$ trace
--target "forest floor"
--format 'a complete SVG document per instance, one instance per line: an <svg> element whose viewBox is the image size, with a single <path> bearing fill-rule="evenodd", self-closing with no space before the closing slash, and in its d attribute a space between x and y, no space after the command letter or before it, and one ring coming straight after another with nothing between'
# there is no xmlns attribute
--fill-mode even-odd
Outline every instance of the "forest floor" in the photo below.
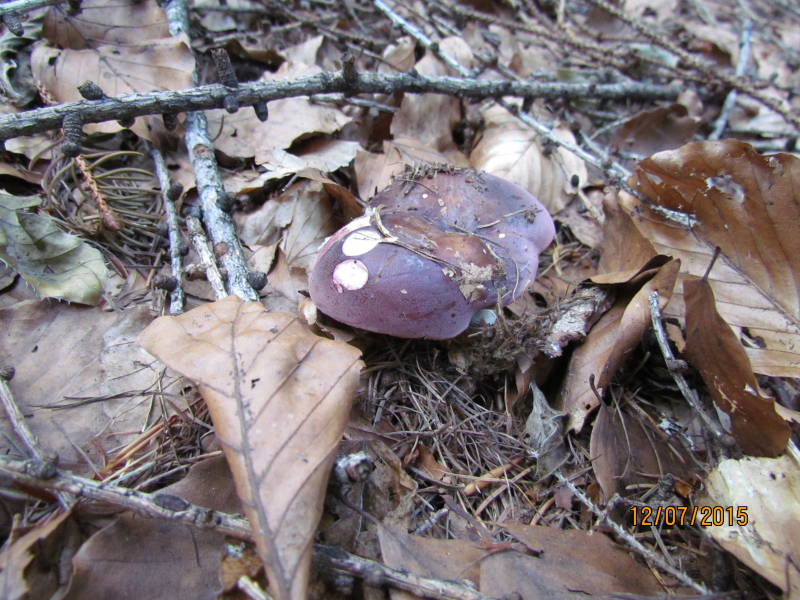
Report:
<svg viewBox="0 0 800 600"><path fill-rule="evenodd" d="M7 598L495 598L800 598L800 51L800 10L792 0L626 0L391 1L387 0L199 0L193 1L95 0L6 11L0 45L0 139L0 399L3 403L0 473L0 596ZM431 172L482 184L490 180L473 169L511 181L537 198L555 221L555 240L539 255L536 281L452 340L402 339L378 333L397 303L387 293L354 328L323 313L309 295L309 278L327 238L357 217L386 245L427 257L439 250L429 230L404 235L372 197L388 186L443 194ZM445 199L480 225L468 230L448 223L448 234L504 258L506 225L547 216L498 212L456 194Z"/></svg>

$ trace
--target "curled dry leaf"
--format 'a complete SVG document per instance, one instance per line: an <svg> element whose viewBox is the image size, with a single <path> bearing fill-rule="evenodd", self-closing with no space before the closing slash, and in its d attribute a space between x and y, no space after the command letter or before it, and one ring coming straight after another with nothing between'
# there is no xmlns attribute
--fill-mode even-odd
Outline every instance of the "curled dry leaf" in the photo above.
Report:
<svg viewBox="0 0 800 600"><path fill-rule="evenodd" d="M471 164L476 168L517 183L535 196L553 213L565 208L571 195L587 181L587 170L584 162L560 146L551 152L545 150L544 141L537 133L502 107L494 105L483 112L486 126L481 139L470 155ZM575 143L574 135L566 127L554 128L555 135L566 142Z"/></svg>
<svg viewBox="0 0 800 600"><path fill-rule="evenodd" d="M699 370L718 408L729 415L733 434L744 452L753 455L775 457L785 450L790 432L788 425L775 411L773 400L760 396L759 387L744 349L734 333L716 310L713 291L707 281L702 279L684 281L684 295L686 306L686 355L691 364Z"/></svg>
<svg viewBox="0 0 800 600"><path fill-rule="evenodd" d="M383 154L377 154L364 151L358 152L354 165L358 186L359 195L362 200L368 200L378 191L388 186L396 175L403 173L409 167L442 164L450 164L448 158L442 154L430 149L417 140L409 138L399 138L392 141L383 141Z"/></svg>
<svg viewBox="0 0 800 600"><path fill-rule="evenodd" d="M705 528L706 532L732 554L783 590L787 599L800 598L800 468L796 451L793 456L773 458L744 458L740 460L729 459L721 462L708 476L706 482L708 497L700 504L710 506L712 526ZM721 516L719 507L732 507L731 520L726 509Z"/></svg>
<svg viewBox="0 0 800 600"><path fill-rule="evenodd" d="M629 352L633 350L650 325L649 294L658 290L661 308L665 306L672 294L681 262L662 256L654 256L653 246L636 229L628 216L611 203L606 206L606 224L600 268L601 274L592 277L592 282L609 286L609 291L616 291L616 300L609 310L602 315L592 328L581 346L576 349L571 358L566 378L561 390L563 409L569 416L569 429L579 431L589 413L599 405L600 400L591 388L589 378L593 377L598 388L604 388L623 364Z"/></svg>
<svg viewBox="0 0 800 600"><path fill-rule="evenodd" d="M34 527L13 542L9 539L0 554L0 595L6 600L24 600L32 598L50 598L63 591L64 582L60 581L59 570L51 567L68 559L81 543L81 532L70 510L56 515L45 522Z"/></svg>
<svg viewBox="0 0 800 600"><path fill-rule="evenodd" d="M648 296L654 292L659 292L659 304L663 308L671 297L680 267L680 261L658 256L649 262L628 282L619 285L617 300L610 310L603 315L591 330L582 345L577 348L571 357L567 375L561 391L564 412L568 414L568 427L574 431L580 431L587 416L599 405L600 400L592 389L590 382L593 376L597 390L602 390L610 383L650 326L651 320Z"/></svg>
<svg viewBox="0 0 800 600"><path fill-rule="evenodd" d="M721 253L708 278L715 295L720 315L746 343L746 351L755 372L768 375L800 377L800 159L787 154L761 156L748 144L735 140L693 143L673 151L663 152L642 161L630 184L654 202L651 206L628 194L620 194L621 204L630 215L639 231L652 242L658 253L674 256L682 260L682 279L689 275L702 276L710 264L715 247L720 247ZM668 314L682 315L683 302L672 303Z"/></svg>
<svg viewBox="0 0 800 600"><path fill-rule="evenodd" d="M174 317L162 317L153 322L139 338L141 344L165 363L198 383L235 478L238 492L268 574L272 591L278 599L306 598L312 547L334 452L345 427L361 370L360 352L351 346L313 335L291 314L266 312L258 302L245 303L233 296Z"/></svg>

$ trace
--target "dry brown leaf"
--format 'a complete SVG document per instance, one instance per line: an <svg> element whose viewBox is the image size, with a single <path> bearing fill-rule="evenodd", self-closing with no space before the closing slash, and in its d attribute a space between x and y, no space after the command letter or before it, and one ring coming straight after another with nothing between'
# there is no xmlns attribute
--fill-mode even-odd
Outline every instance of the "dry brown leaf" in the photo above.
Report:
<svg viewBox="0 0 800 600"><path fill-rule="evenodd" d="M393 137L411 138L417 140L425 147L448 156L451 162L458 163L465 160L457 148L452 136L452 132L456 124L461 118L461 104L459 99L453 96L437 94L405 94L400 109L393 117L390 130ZM439 41L440 48L466 68L472 68L474 61L470 48L461 38L449 37ZM417 62L415 68L422 75L431 76L456 75L432 53L427 54Z"/></svg>
<svg viewBox="0 0 800 600"><path fill-rule="evenodd" d="M644 313L648 296L644 291L652 282L639 289L643 281L662 268L669 269L662 282L656 281L656 286L663 284L668 286L676 265L669 266L665 257L656 257L653 245L640 234L628 215L617 207L613 197L609 197L605 207L606 219L601 259L599 265L600 274L590 277L594 283L616 286L608 289L609 293L617 292L617 297L610 309L601 316L593 326L585 340L573 353L561 393L563 410L569 414L569 427L577 431L581 429L587 415L598 406L599 400L592 389L589 380L592 375L598 388L607 383L622 363L625 354L635 346L648 325L649 309ZM628 305L635 296L638 302L628 313L627 335L619 336L622 319L626 313ZM667 301L662 297L662 303Z"/></svg>
<svg viewBox="0 0 800 600"><path fill-rule="evenodd" d="M538 198L552 213L563 209L568 203L569 199L588 178L586 167L583 161L563 148L559 147L546 152L542 138L533 130L500 106L494 104L482 113L485 121L485 128L480 141L470 155L470 161L474 167L517 183ZM553 130L558 138L574 144L575 138L571 131L564 127L558 127Z"/></svg>
<svg viewBox="0 0 800 600"><path fill-rule="evenodd" d="M324 183L307 179L297 182L282 194L269 200L258 210L246 215L237 215L236 219L242 240L256 252L263 248L275 246L279 251L265 291L276 290L295 304L299 299L299 290L307 288L307 275L316 259L317 253L325 238L338 228L333 213L333 208ZM268 252L265 258L272 256Z"/></svg>
<svg viewBox="0 0 800 600"><path fill-rule="evenodd" d="M394 177L402 173L406 168L421 165L449 164L448 158L444 155L430 149L416 140L408 138L402 138L383 142L383 154L377 154L366 152L359 152L356 157L354 167L358 184L359 197L363 200L368 200L377 192L389 185Z"/></svg>
<svg viewBox="0 0 800 600"><path fill-rule="evenodd" d="M641 111L620 125L614 132L610 144L614 148L643 157L665 150L673 149L691 141L699 125L699 120L688 116L688 111L686 107L677 103L667 106Z"/></svg>
<svg viewBox="0 0 800 600"><path fill-rule="evenodd" d="M378 533L384 562L391 567L408 571L419 576L448 580L469 580L478 585L481 559L488 553L476 543L465 540L428 538L410 535L403 528L380 526ZM394 600L416 598L411 593L394 591L391 595Z"/></svg>
<svg viewBox="0 0 800 600"><path fill-rule="evenodd" d="M607 502L615 493L624 491L627 486L638 484L652 484L666 474L671 474L686 481L690 472L689 466L677 458L662 432L646 430L644 422L633 417L623 410L601 404L597 419L593 425L590 442L590 455L592 459L592 466L603 493L603 502Z"/></svg>
<svg viewBox="0 0 800 600"><path fill-rule="evenodd" d="M626 552L618 548L608 537L596 531L592 534L577 530L562 530L541 526L505 525L506 530L529 549L542 552L537 556L511 551L490 555L481 562L480 591L493 596L503 596L517 592L522 598L556 598L560 600L586 599L595 596L610 596L614 594L629 594L647 596L661 594L661 586L647 567L639 564Z"/></svg>
<svg viewBox="0 0 800 600"><path fill-rule="evenodd" d="M605 218L603 212L603 200L605 193L599 189L591 189L586 192L579 189L575 191L578 197L573 199L566 207L552 216L563 226L567 226L572 233L582 245L591 248L600 246L604 237L603 230Z"/></svg>
<svg viewBox="0 0 800 600"><path fill-rule="evenodd" d="M598 406L600 400L591 387L590 380L593 376L597 390L602 390L610 383L650 326L651 320L648 296L654 292L659 292L659 304L663 308L671 298L680 266L680 261L672 260L659 256L647 263L628 283L620 284L617 300L609 311L603 315L590 331L582 345L577 348L571 357L566 378L561 388L562 410L569 415L568 427L574 431L580 431L588 414Z"/></svg>
<svg viewBox="0 0 800 600"><path fill-rule="evenodd" d="M325 176L319 171L315 169L304 169L298 172L298 176L314 181L322 183L325 190L332 199L337 203L343 214L345 220L349 221L362 215L364 211L363 207L356 196L347 188L337 183Z"/></svg>
<svg viewBox="0 0 800 600"><path fill-rule="evenodd" d="M709 475L706 481L708 497L700 504L709 506L712 526L704 528L706 532L732 554L784 591L786 600L797 600L800 596L800 469L796 450L793 455L774 458L749 458L724 460ZM732 521L726 507L732 507Z"/></svg>
<svg viewBox="0 0 800 600"><path fill-rule="evenodd" d="M81 2L80 11L72 15L69 6L59 5L51 7L45 17L42 36L54 45L75 50L94 47L103 44L140 44L144 41L170 37L166 15L155 0L116 0L112 2L105 0L86 0Z"/></svg>
<svg viewBox="0 0 800 600"><path fill-rule="evenodd" d="M99 470L109 455L134 440L142 429L152 424L148 417L152 409L153 395L146 392L163 376L163 371L149 368L151 357L133 342L151 319L148 306L130 307L120 313L59 303L50 304L37 300L26 300L0 308L0 364L14 365L16 372L9 385L44 450L58 456L62 467L80 474L94 473L92 465L87 464L87 456ZM2 452L14 452L8 441L14 439L4 412L0 418L0 428L3 432ZM177 380L170 376L161 380L165 393L176 393ZM174 404L181 404L183 400L176 394Z"/></svg>
<svg viewBox="0 0 800 600"><path fill-rule="evenodd" d="M0 597L6 600L25 600L33 598L52 598L64 582L60 581L59 572L52 567L67 559L75 551L81 540L79 528L70 511L57 514L45 523L36 526L9 545L5 546L0 554Z"/></svg>
<svg viewBox="0 0 800 600"><path fill-rule="evenodd" d="M198 383L235 478L236 486L269 577L271 589L278 599L300 599L306 596L312 548L334 452L344 430L361 369L360 352L351 346L313 335L291 314L266 312L258 302L245 303L233 296L174 317L159 317L140 335L139 342L163 361Z"/></svg>
<svg viewBox="0 0 800 600"><path fill-rule="evenodd" d="M316 259L317 250L326 237L338 228L333 216L331 203L322 183L309 180L302 180L292 186L284 193L267 201L260 209L250 214L237 216L237 223L243 241L250 245L270 245L278 242L280 248L286 255L291 267L309 270Z"/></svg>
<svg viewBox="0 0 800 600"><path fill-rule="evenodd" d="M173 37L165 39L151 40L144 43L121 45L103 45L93 49L75 50L69 49L61 50L38 44L32 54L32 69L36 78L56 102L70 102L83 100L76 87L87 80L95 81L109 97L140 92L150 92L154 90L179 90L193 87L192 75L195 65L194 57L186 40L179 37ZM148 117L139 117L131 129L138 135L152 141L157 133L164 131L161 116ZM122 126L117 121L107 121L102 123L88 123L83 128L88 133L95 132L112 133L122 130Z"/></svg>
<svg viewBox="0 0 800 600"><path fill-rule="evenodd" d="M790 433L788 425L775 411L774 400L761 396L757 382L744 349L729 325L725 322L716 310L713 291L707 281L702 279L684 281L684 291L686 307L686 346L685 353L689 361L701 374L717 407L730 416L732 433L744 452L751 455L775 457L784 452Z"/></svg>
<svg viewBox="0 0 800 600"><path fill-rule="evenodd" d="M383 73L391 73L408 71L415 66L415 41L409 36L405 36L400 38L394 43L387 46L382 55L382 62L378 64L378 72Z"/></svg>
<svg viewBox="0 0 800 600"><path fill-rule="evenodd" d="M296 141L313 134L330 134L336 132L352 120L337 108L310 103L308 98L298 97L269 101L269 119L262 123L251 108L245 108L232 115L223 110L214 110L207 113L210 132L216 132L215 145L218 150L231 157L249 158L254 157L257 165L271 161L273 151L287 149ZM293 62L284 62L276 73L265 72L260 81L274 81L321 73L321 69L316 66Z"/></svg>
<svg viewBox="0 0 800 600"><path fill-rule="evenodd" d="M702 276L710 264L715 246L720 247L721 253L709 276L720 314L739 336L747 340L746 350L755 372L768 375L800 377L800 192L800 159L785 153L762 157L748 144L734 140L689 144L677 150L660 153L642 162L631 180L632 185L665 209L688 215L692 227L682 225L625 193L620 195L621 203L643 235L652 242L657 252L682 259L682 275ZM683 302L671 304L668 314L682 315Z"/></svg>
<svg viewBox="0 0 800 600"><path fill-rule="evenodd" d="M73 578L67 598L77 600L90 597L124 599L163 598L166 590L170 598L217 599L222 590L220 562L227 545L223 534L209 529L188 528L185 524L175 521L142 518L126 512L90 538L78 551L73 561ZM175 496L199 506L228 513L240 513L241 509L230 471L223 457L215 457L196 463L182 480L158 491L167 501L167 496Z"/></svg>

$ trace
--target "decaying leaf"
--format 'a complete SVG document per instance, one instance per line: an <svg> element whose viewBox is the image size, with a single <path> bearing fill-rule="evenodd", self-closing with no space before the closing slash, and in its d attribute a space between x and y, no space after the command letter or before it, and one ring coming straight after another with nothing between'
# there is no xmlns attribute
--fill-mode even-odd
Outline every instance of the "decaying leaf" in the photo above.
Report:
<svg viewBox="0 0 800 600"><path fill-rule="evenodd" d="M647 156L665 150L676 148L690 141L699 126L699 120L689 117L687 108L681 104L676 103L665 107L660 107L639 112L619 126L614 133L611 143L612 147L642 156Z"/></svg>
<svg viewBox="0 0 800 600"><path fill-rule="evenodd" d="M701 505L706 504L711 525L704 530L735 556L784 591L786 599L800 598L800 464L796 453L776 458L756 458L748 457L738 460L730 459L722 461L706 480L708 498Z"/></svg>
<svg viewBox="0 0 800 600"><path fill-rule="evenodd" d="M570 194L574 194L579 186L587 182L587 170L584 162L561 146L546 152L543 139L532 129L503 108L494 104L483 113L486 126L480 141L470 155L470 161L474 167L517 183L535 196L552 212L557 212L567 205ZM564 127L558 127L553 131L559 138L574 144L575 140L571 131Z"/></svg>
<svg viewBox="0 0 800 600"><path fill-rule="evenodd" d="M277 243L288 259L291 266L309 270L316 258L317 250L326 237L338 229L334 219L332 206L322 183L309 180L302 180L292 186L284 193L268 200L258 211L237 217L242 239L246 244L263 246Z"/></svg>
<svg viewBox="0 0 800 600"><path fill-rule="evenodd" d="M152 318L146 304L116 312L59 303L48 303L35 300L23 300L0 308L0 364L14 365L16 373L9 385L44 451L59 457L60 466L78 474L94 474L113 453L136 439L143 428L149 427L161 412L153 413L153 396L149 389L158 381L161 390L174 396L168 405L183 408L176 378L145 366L153 359L133 341ZM16 453L11 441L15 438L4 412L0 417L0 452Z"/></svg>
<svg viewBox="0 0 800 600"><path fill-rule="evenodd" d="M514 551L492 554L481 562L481 592L495 596L517 593L523 598L557 598L561 600L574 600L615 594L654 595L661 593L661 586L646 566L638 564L632 556L615 546L609 538L598 532L591 534L577 530L562 530L541 526L507 525L506 530L538 556Z"/></svg>
<svg viewBox="0 0 800 600"><path fill-rule="evenodd" d="M480 561L488 552L475 543L464 540L427 538L408 534L404 529L397 527L380 526L378 533L384 562L389 566L399 569L403 569L420 576L446 580L468 580L477 585L479 581ZM394 591L391 597L395 600L416 598L412 593Z"/></svg>
<svg viewBox="0 0 800 600"><path fill-rule="evenodd" d="M430 149L417 140L406 138L402 138L383 142L383 154L376 154L363 151L359 152L355 160L354 167L357 179L359 195L362 200L368 200L377 192L389 185L394 177L400 174L408 167L424 165L450 164L448 158L442 154Z"/></svg>
<svg viewBox="0 0 800 600"><path fill-rule="evenodd" d="M704 278L684 281L684 295L686 306L686 355L691 364L699 370L718 408L730 416L732 433L745 453L753 455L774 457L784 452L790 433L788 425L775 411L773 400L762 396L747 355L733 331L716 310L713 290Z"/></svg>
<svg viewBox="0 0 800 600"><path fill-rule="evenodd" d="M175 37L149 40L143 43L140 38L134 43L119 46L111 44L80 50L66 49L62 50L39 44L32 54L32 68L35 76L56 102L69 102L83 100L77 87L86 80L95 81L108 96L117 96L139 92L150 92L154 90L180 90L192 87L192 75L195 65L194 58L186 38ZM147 117L138 117L131 129L138 135L152 141L156 132L164 131L161 116ZM86 132L114 133L124 128L116 121L106 121L101 123L88 123L83 127Z"/></svg>
<svg viewBox="0 0 800 600"><path fill-rule="evenodd" d="M57 5L50 8L44 19L43 37L55 45L76 50L97 46L101 44L138 44L145 40L164 38L170 36L166 15L155 0L116 0L110 4L107 0L86 0L81 3L80 11L73 15L69 8L62 5Z"/></svg>
<svg viewBox="0 0 800 600"><path fill-rule="evenodd" d="M592 467L603 492L605 503L616 493L625 493L627 486L646 483L655 484L659 479L668 474L687 480L690 469L690 465L679 458L678 452L679 448L675 448L660 430L648 429L643 421L635 418L623 409L601 404L598 416L592 428L590 444L590 454L592 458Z"/></svg>
<svg viewBox="0 0 800 600"><path fill-rule="evenodd" d="M258 548L267 570L271 588L280 599L298 599L306 597L312 546L332 460L348 418L361 367L360 352L351 346L313 335L291 314L266 312L258 302L245 303L233 296L174 317L160 317L141 334L139 342L164 362L195 381L208 404L209 410L235 479L237 490L252 526Z"/></svg>
<svg viewBox="0 0 800 600"><path fill-rule="evenodd" d="M259 187L268 181L287 177L306 169L316 169L323 172L333 172L350 164L361 147L358 142L330 139L322 137L311 140L295 152L291 153L279 148L267 151L262 156L259 164L268 170L258 174L249 185Z"/></svg>
<svg viewBox="0 0 800 600"><path fill-rule="evenodd" d="M94 305L100 301L107 276L107 270L101 253L77 237L60 230L52 218L25 210L40 205L40 199L36 197L19 197L0 193L0 259L22 275L41 297L62 299L83 304Z"/></svg>
<svg viewBox="0 0 800 600"><path fill-rule="evenodd" d="M800 377L800 209L800 159L788 154L760 155L748 144L735 140L692 143L673 151L663 152L641 162L630 183L656 204L652 207L627 194L620 194L621 203L643 235L651 240L657 252L682 259L682 281L690 275L701 277L710 265L715 246L722 250L708 278L715 295L719 313L744 342L754 372L768 375ZM683 315L683 303L678 294L666 314Z"/></svg>
<svg viewBox="0 0 800 600"><path fill-rule="evenodd" d="M78 551L73 560L73 576L67 598L76 600L89 597L118 598L163 598L166 592L173 598L217 599L222 591L220 562L225 549L225 535L214 530L189 528L183 523L168 520L142 518L130 513L123 513L112 523L93 535ZM163 498L169 495L209 509L233 513L241 511L230 471L222 456L196 463L182 480L158 491Z"/></svg>
<svg viewBox="0 0 800 600"><path fill-rule="evenodd" d="M449 162L460 163L464 158L458 150L454 141L452 132L456 124L461 118L460 100L454 96L435 94L405 94L399 110L394 116L391 125L391 134L396 138L409 138L417 140L423 145L431 150L448 156ZM447 37L439 42L440 48L466 68L472 68L474 61L471 50L464 40L458 37ZM454 73L439 60L434 53L428 53L419 60L415 67L420 74L428 76L459 75Z"/></svg>
<svg viewBox="0 0 800 600"><path fill-rule="evenodd" d="M71 554L81 542L79 528L70 511L61 513L36 526L9 545L5 546L0 554L0 596L6 600L24 600L32 598L52 598L59 589L61 583L58 569L52 568Z"/></svg>

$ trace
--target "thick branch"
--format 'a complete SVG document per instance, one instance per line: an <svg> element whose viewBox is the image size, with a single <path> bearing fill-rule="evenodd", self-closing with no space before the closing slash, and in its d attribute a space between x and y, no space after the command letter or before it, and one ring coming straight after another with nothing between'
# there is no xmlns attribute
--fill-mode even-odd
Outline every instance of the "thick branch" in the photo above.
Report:
<svg viewBox="0 0 800 600"><path fill-rule="evenodd" d="M125 95L120 97L67 103L19 113L0 116L0 140L61 128L63 116L78 113L83 123L93 123L146 115L205 110L223 107L226 97L234 95L240 106L252 106L255 102L325 93L435 93L477 98L512 96L550 99L560 98L648 99L675 100L680 90L676 87L634 82L603 84L581 83L553 83L522 81L481 81L469 78L449 77L427 77L414 73L389 74L359 73L356 81L346 81L341 73L326 73L284 80L240 84L235 90L219 84L211 84L180 91L165 91Z"/></svg>

